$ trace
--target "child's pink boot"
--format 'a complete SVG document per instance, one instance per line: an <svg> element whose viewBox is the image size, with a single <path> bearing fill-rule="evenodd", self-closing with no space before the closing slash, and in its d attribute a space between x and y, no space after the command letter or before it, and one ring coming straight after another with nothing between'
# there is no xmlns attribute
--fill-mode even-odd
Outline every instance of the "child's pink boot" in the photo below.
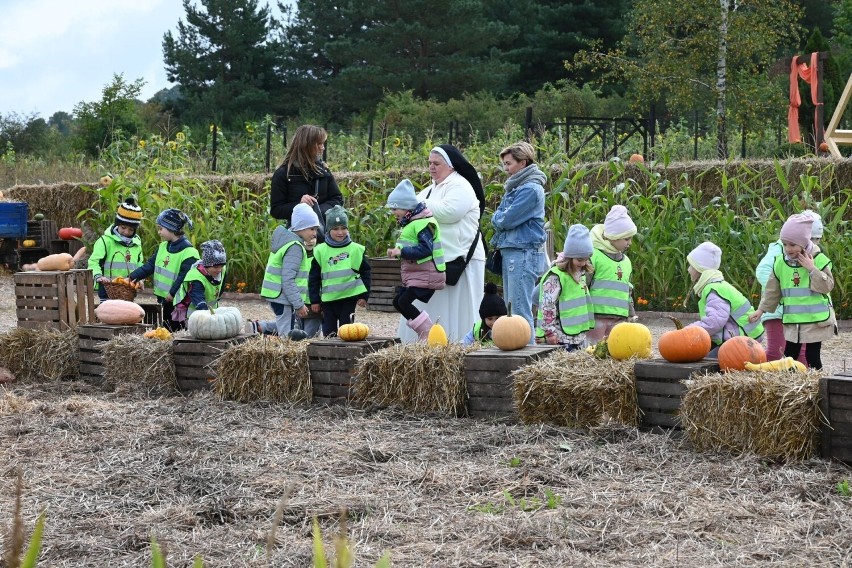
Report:
<svg viewBox="0 0 852 568"><path fill-rule="evenodd" d="M423 311L416 318L407 321L407 326L417 333L419 340L424 341L428 338L428 335L433 323L427 312Z"/></svg>

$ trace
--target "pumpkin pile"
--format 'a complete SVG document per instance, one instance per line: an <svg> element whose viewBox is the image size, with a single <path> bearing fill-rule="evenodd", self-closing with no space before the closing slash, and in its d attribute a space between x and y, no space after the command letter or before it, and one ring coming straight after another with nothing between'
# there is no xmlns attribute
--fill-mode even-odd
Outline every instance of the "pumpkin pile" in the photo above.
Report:
<svg viewBox="0 0 852 568"><path fill-rule="evenodd" d="M132 281L124 277L117 277L113 279L112 278L111 283L121 285L128 286L132 287L136 289L140 289L142 287L142 283L140 282L133 283Z"/></svg>
<svg viewBox="0 0 852 568"><path fill-rule="evenodd" d="M687 363L700 361L709 354L712 347L711 337L705 329L697 326L684 327L682 323L676 318L669 316L676 326L675 330L664 332L659 340L658 347L660 354L665 360L675 363Z"/></svg>
<svg viewBox="0 0 852 568"><path fill-rule="evenodd" d="M170 339L172 335L170 331L164 327L158 327L152 330L146 331L143 335L145 338L162 340L166 340Z"/></svg>

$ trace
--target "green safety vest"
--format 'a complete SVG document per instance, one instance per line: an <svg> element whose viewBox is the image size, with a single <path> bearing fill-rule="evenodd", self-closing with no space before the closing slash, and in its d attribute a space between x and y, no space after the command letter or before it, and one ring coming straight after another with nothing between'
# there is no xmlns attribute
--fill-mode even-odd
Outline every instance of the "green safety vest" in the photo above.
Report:
<svg viewBox="0 0 852 568"><path fill-rule="evenodd" d="M293 245L297 245L301 248L303 256L300 267L295 279L295 283L305 304L309 304L308 291L308 278L311 264L311 260L302 242L297 239L286 243L277 251L270 254L267 264L261 290L261 296L268 299L278 298L283 293L282 278L283 259L286 253Z"/></svg>
<svg viewBox="0 0 852 568"><path fill-rule="evenodd" d="M776 258L773 271L780 284L783 305L782 320L783 324L797 324L816 323L829 319L831 314L831 300L829 295L816 292L810 289L810 277L808 271L800 266L790 266L782 254ZM821 271L831 266L831 262L826 255L820 252L814 258L815 267Z"/></svg>
<svg viewBox="0 0 852 568"><path fill-rule="evenodd" d="M624 254L621 261L614 260L602 251L595 249L590 260L595 268L594 278L589 291L592 299L594 314L628 317L629 313L629 308L631 288L632 264L628 257Z"/></svg>
<svg viewBox="0 0 852 568"><path fill-rule="evenodd" d="M168 244L167 240L160 243L155 260L155 268L153 277L154 285L154 295L163 298L167 297L172 286L175 282L179 274L182 263L188 258L201 259L198 251L193 247L188 247L176 253L170 253L167 248Z"/></svg>
<svg viewBox="0 0 852 568"><path fill-rule="evenodd" d="M415 219L404 226L397 240L396 247L401 249L407 246L414 246L418 245L418 235L425 227L431 226L433 234L433 246L432 255L416 261L417 264L422 264L429 261L433 261L436 267L439 272L445 272L446 268L440 237L440 232L438 224L433 217Z"/></svg>
<svg viewBox="0 0 852 568"><path fill-rule="evenodd" d="M328 302L365 294L367 290L360 276L359 270L365 253L365 246L351 242L344 247L334 248L325 243L318 244L313 251L315 261L319 264L321 272L321 302Z"/></svg>
<svg viewBox="0 0 852 568"><path fill-rule="evenodd" d="M222 288L227 270L227 265L223 270L220 276L220 281L218 285L210 282L208 278L199 271L196 264L187 274L183 283L174 297L174 304L177 305L185 298L188 293L191 282L198 282L203 286L205 301L210 308L216 309L218 306L218 301L221 295ZM190 303L187 312L187 316L196 310L195 304Z"/></svg>
<svg viewBox="0 0 852 568"><path fill-rule="evenodd" d="M552 267L541 279L542 284L550 274L556 274L560 281L561 290L559 298L559 316L562 329L566 335L574 336L594 328L595 324L594 315L592 308L591 298L587 289L583 284L576 282L572 276L556 267ZM540 291L539 298L538 321L543 321L543 313L541 308L543 291ZM544 329L536 326L536 337L541 338L545 337Z"/></svg>
<svg viewBox="0 0 852 568"><path fill-rule="evenodd" d="M490 329L488 339L482 340L481 336L483 323L481 319L474 324L473 331L474 340L479 341L484 345L487 345L493 343L493 339L490 334Z"/></svg>
<svg viewBox="0 0 852 568"><path fill-rule="evenodd" d="M112 232L112 225L100 238L95 241L87 266L92 270L95 280L102 275L109 278L126 277L144 263L141 240L137 235L133 237L131 246L124 245ZM95 290L99 289L99 285L96 281L94 285Z"/></svg>
<svg viewBox="0 0 852 568"><path fill-rule="evenodd" d="M701 319L705 318L707 298L710 292L714 292L730 305L730 317L735 320L739 327L741 334L757 340L764 332L764 327L759 320L753 323L749 322L748 316L755 311L748 299L730 283L724 281L708 283L703 289L699 303L699 315ZM711 336L712 343L717 346L724 342L723 330Z"/></svg>

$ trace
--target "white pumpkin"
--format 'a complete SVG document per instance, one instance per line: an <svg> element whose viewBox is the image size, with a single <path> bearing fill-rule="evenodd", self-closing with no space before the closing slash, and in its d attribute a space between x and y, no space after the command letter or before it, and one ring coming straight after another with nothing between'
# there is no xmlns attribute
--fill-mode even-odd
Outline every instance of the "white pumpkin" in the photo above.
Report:
<svg viewBox="0 0 852 568"><path fill-rule="evenodd" d="M239 335L243 328L243 319L239 309L232 307L221 307L214 310L197 310L190 315L187 322L187 329L190 335L200 340L215 340L228 339Z"/></svg>

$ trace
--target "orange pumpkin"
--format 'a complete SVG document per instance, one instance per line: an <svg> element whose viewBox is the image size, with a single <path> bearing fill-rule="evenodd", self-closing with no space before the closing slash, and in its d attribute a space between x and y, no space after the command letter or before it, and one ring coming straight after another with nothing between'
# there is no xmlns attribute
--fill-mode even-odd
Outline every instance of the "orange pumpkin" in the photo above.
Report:
<svg viewBox="0 0 852 568"><path fill-rule="evenodd" d="M700 361L709 353L712 347L711 337L705 329L697 326L684 327L678 318L670 317L677 329L663 333L658 342L658 349L662 357L669 362L684 363Z"/></svg>
<svg viewBox="0 0 852 568"><path fill-rule="evenodd" d="M643 155L637 153L633 153L629 158L629 162L632 163L644 163L644 159Z"/></svg>
<svg viewBox="0 0 852 568"><path fill-rule="evenodd" d="M718 360L721 371L738 370L745 370L745 362L759 364L767 361L766 353L764 348L758 341L746 336L738 336L727 340L722 344L718 351Z"/></svg>
<svg viewBox="0 0 852 568"><path fill-rule="evenodd" d="M492 330L492 339L495 346L504 351L508 351L520 349L524 347L530 343L532 331L528 321L524 317L512 315L511 306L511 302L509 302L507 308L507 315L499 317L494 323Z"/></svg>
<svg viewBox="0 0 852 568"><path fill-rule="evenodd" d="M338 333L338 337L344 341L362 341L369 335L369 327L361 322L354 322L340 326Z"/></svg>
<svg viewBox="0 0 852 568"><path fill-rule="evenodd" d="M828 144L825 142L823 142L819 144L819 151L823 153L827 153L829 150Z"/></svg>
<svg viewBox="0 0 852 568"><path fill-rule="evenodd" d="M80 228L69 227L66 227L59 229L58 234L59 238L63 240L72 240L76 238L82 238L83 234Z"/></svg>

